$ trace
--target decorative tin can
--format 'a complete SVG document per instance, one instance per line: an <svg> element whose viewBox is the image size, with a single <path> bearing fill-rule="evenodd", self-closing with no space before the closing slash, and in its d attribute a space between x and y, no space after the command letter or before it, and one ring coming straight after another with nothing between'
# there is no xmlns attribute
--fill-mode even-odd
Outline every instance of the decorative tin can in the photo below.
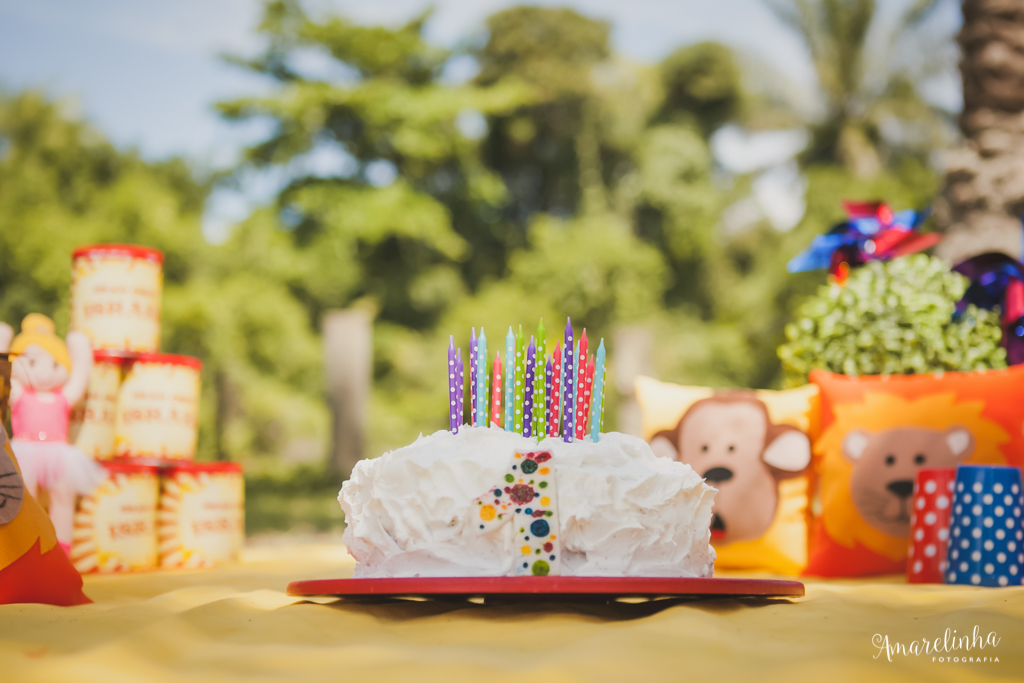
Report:
<svg viewBox="0 0 1024 683"><path fill-rule="evenodd" d="M115 424L115 451L118 456L162 460L190 460L195 456L200 381L201 361L193 357L169 354L142 354L126 361L125 375L119 391Z"/></svg>
<svg viewBox="0 0 1024 683"><path fill-rule="evenodd" d="M83 332L90 338L93 348L139 352L155 352L159 350L163 254L158 250L134 245L103 244L81 247L73 252L73 265L70 328Z"/></svg>
<svg viewBox="0 0 1024 683"><path fill-rule="evenodd" d="M107 478L94 493L81 499L75 516L72 546L70 556L73 564L80 573L104 573L147 570L157 568L156 518L159 488L158 468L124 463L108 462L103 464L107 472Z"/></svg>
<svg viewBox="0 0 1024 683"><path fill-rule="evenodd" d="M86 394L73 408L69 416L68 440L88 455L99 460L111 458L115 456L115 419L124 358L106 351L95 351L94 356L94 363Z"/></svg>
<svg viewBox="0 0 1024 683"><path fill-rule="evenodd" d="M238 559L244 540L244 482L241 464L228 462L212 463L190 463L163 469L161 476L161 494L158 524L159 561L162 568L190 568L207 567Z"/></svg>

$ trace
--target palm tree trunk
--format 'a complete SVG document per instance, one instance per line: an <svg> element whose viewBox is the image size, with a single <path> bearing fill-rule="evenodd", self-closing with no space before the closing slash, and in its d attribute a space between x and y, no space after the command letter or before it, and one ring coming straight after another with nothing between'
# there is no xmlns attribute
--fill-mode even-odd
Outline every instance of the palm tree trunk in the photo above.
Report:
<svg viewBox="0 0 1024 683"><path fill-rule="evenodd" d="M942 196L936 204L937 219L948 235L938 250L940 255L954 262L987 251L1001 251L1018 258L1023 254L1022 219L1024 215L1024 2L1020 0L963 0L964 22L958 40L961 50L961 70L965 105L959 122L966 141L947 159L947 177Z"/></svg>

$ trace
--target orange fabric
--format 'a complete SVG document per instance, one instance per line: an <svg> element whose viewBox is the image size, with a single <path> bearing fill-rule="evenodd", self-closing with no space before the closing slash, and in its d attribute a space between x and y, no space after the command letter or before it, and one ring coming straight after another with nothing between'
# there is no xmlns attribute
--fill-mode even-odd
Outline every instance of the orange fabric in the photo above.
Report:
<svg viewBox="0 0 1024 683"><path fill-rule="evenodd" d="M71 564L63 549L58 546L45 553L40 553L38 540L30 549L13 563L0 571L0 604L25 603L39 603L60 606L70 606L88 604L92 602L82 591L83 581L80 575Z"/></svg>
<svg viewBox="0 0 1024 683"><path fill-rule="evenodd" d="M91 602L82 592L82 578L74 568L64 550L58 545L53 525L43 508L28 491L24 491L21 509L10 523L0 525L0 604L30 602L36 602L61 606L79 605ZM20 469L4 430L0 425L0 443L7 456L20 474Z"/></svg>
<svg viewBox="0 0 1024 683"><path fill-rule="evenodd" d="M1024 461L1024 365L1004 370L930 375L849 377L816 370L811 373L810 380L820 388L820 424L814 435L814 479L820 494L820 515L815 521L808 564L804 574L814 576L858 576L904 572L909 535L898 535L865 518L855 505L851 483L855 468L866 464L843 453L845 437L855 429L869 435L883 435L903 429L929 430L933 433L949 429L966 429L973 437L971 452L959 462L982 464L1008 464L1020 466Z"/></svg>

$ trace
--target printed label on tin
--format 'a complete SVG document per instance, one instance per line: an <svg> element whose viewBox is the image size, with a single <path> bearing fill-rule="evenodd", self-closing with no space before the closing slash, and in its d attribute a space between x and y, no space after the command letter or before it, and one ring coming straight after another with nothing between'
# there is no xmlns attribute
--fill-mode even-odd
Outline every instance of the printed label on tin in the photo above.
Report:
<svg viewBox="0 0 1024 683"><path fill-rule="evenodd" d="M75 405L70 414L68 440L88 455L96 459L106 459L115 456L115 420L119 388L121 383L121 368L119 363L97 361L94 365L85 397Z"/></svg>
<svg viewBox="0 0 1024 683"><path fill-rule="evenodd" d="M154 352L158 350L160 331L160 311L162 284L162 265L151 260L112 253L98 253L93 255L85 254L76 258L73 265L71 315L71 328L85 333L90 339L94 349L110 349L140 352Z"/></svg>
<svg viewBox="0 0 1024 683"><path fill-rule="evenodd" d="M185 460L194 458L197 436L197 415L200 390L199 370L188 366L155 362L135 362L130 368L119 391L115 431L115 453L135 457L145 457Z"/></svg>
<svg viewBox="0 0 1024 683"><path fill-rule="evenodd" d="M159 484L156 472L110 473L94 494L83 498L76 513L71 556L74 566L82 573L98 572L102 573L147 570L157 567L156 516Z"/></svg>
<svg viewBox="0 0 1024 683"><path fill-rule="evenodd" d="M244 487L241 473L210 472L177 472L164 478L158 524L160 563L162 567L205 567L237 559L244 541Z"/></svg>

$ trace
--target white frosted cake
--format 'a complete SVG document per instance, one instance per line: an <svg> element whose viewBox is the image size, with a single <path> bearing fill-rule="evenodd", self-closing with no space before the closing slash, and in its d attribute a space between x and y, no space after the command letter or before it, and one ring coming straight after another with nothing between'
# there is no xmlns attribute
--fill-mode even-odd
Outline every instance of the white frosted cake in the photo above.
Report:
<svg viewBox="0 0 1024 683"><path fill-rule="evenodd" d="M343 539L356 561L355 578L547 575L584 576L711 577L716 553L709 543L714 491L687 465L656 456L644 440L618 433L602 434L598 443L583 439L569 444L553 437L538 441L496 428L463 426L457 435L443 430L380 457L359 462L338 496L348 524Z"/></svg>

